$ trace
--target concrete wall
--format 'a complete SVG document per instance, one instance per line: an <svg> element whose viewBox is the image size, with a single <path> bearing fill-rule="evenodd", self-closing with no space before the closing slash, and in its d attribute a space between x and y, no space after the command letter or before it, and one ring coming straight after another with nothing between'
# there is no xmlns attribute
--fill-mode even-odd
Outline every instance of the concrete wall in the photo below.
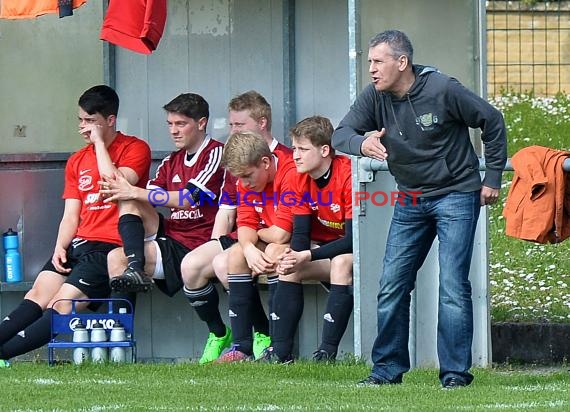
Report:
<svg viewBox="0 0 570 412"><path fill-rule="evenodd" d="M12 153L65 152L74 151L84 143L77 133L77 100L82 91L93 85L102 83L104 76L104 45L98 37L104 9L100 1L91 1L74 12L74 16L60 19L55 15L45 15L33 20L0 20L0 154ZM25 126L25 133L15 132L16 126ZM25 137L16 136L24 133Z"/></svg>
<svg viewBox="0 0 570 412"><path fill-rule="evenodd" d="M414 63L434 66L459 80L471 89L478 91L480 86L479 69L482 53L478 46L481 31L478 13L478 0L461 1L437 0L422 2L414 0L400 0L395 4L388 1L360 0L362 66L360 76L365 83L369 81L367 59L367 41L376 33L389 29L398 29L407 33L414 47Z"/></svg>
<svg viewBox="0 0 570 412"><path fill-rule="evenodd" d="M172 146L165 125L163 105L180 93L190 91L202 94L210 104L211 114L208 130L215 138L224 141L227 137L227 105L231 97L253 88L263 94L272 105L273 117L273 133L280 141L288 142L288 129L297 121L310 115L321 114L330 117L335 126L344 114L350 102L348 81L338 81L348 77L347 5L343 2L322 2L314 0L229 1L173 0L168 2L168 17L166 29L157 50L150 56L140 55L121 48L116 48L116 86L122 101L120 128L136 135L146 137L154 150L171 150Z"/></svg>
<svg viewBox="0 0 570 412"><path fill-rule="evenodd" d="M199 93L209 102L211 113L208 131L216 138L224 140L227 134L226 109L229 99L234 95L254 88L263 94L273 106L274 133L282 139L284 127L283 97L284 73L287 68L283 62L283 13L287 2L276 0L266 2L248 1L233 2L228 0L214 2L201 0L176 0L168 2L168 18L166 28L158 48L152 55L146 56L134 53L122 48L116 48L116 87L124 102L123 121L120 126L139 136L147 136L153 150L171 150L172 146L165 124L165 116L162 106L179 94L185 92Z"/></svg>

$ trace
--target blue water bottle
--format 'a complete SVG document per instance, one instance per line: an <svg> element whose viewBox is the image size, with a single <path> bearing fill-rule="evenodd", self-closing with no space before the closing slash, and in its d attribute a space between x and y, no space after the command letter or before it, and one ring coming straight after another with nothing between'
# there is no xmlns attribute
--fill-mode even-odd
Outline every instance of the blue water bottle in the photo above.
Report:
<svg viewBox="0 0 570 412"><path fill-rule="evenodd" d="M9 283L18 282L22 281L21 258L19 250L19 242L18 233L9 228L9 230L3 234L3 245L5 253L5 280Z"/></svg>

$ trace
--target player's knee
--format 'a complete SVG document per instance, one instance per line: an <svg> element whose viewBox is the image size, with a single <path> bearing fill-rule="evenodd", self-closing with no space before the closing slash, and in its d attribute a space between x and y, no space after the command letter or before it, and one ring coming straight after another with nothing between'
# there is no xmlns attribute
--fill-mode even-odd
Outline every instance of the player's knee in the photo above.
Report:
<svg viewBox="0 0 570 412"><path fill-rule="evenodd" d="M331 283L336 284L351 285L353 278L353 258L352 254L345 254L334 257L331 261Z"/></svg>
<svg viewBox="0 0 570 412"><path fill-rule="evenodd" d="M271 243L269 244L268 244L265 250L266 256L267 254L270 258L275 259L284 252L284 251L288 246L289 245Z"/></svg>
<svg viewBox="0 0 570 412"><path fill-rule="evenodd" d="M56 311L61 314L66 314L71 312L71 302L68 300L59 300L58 297L55 297L52 302L49 303L47 307L52 308Z"/></svg>
<svg viewBox="0 0 570 412"><path fill-rule="evenodd" d="M227 288L228 286L228 282L227 278L228 272L228 260L229 256L226 254L219 254L213 259L212 264L214 271L216 276L223 285Z"/></svg>
<svg viewBox="0 0 570 412"><path fill-rule="evenodd" d="M48 307L49 299L50 301L51 297L45 295L40 288L35 286L25 294L24 299L29 300L34 302L38 305L44 310Z"/></svg>
<svg viewBox="0 0 570 412"><path fill-rule="evenodd" d="M186 287L191 288L195 288L195 284L199 282L200 278L200 272L196 264L196 259L190 254L186 255L183 259L181 263L181 273L182 279Z"/></svg>
<svg viewBox="0 0 570 412"><path fill-rule="evenodd" d="M302 283L303 279L303 277L301 273L297 271L286 275L279 275L279 280L282 281L293 283Z"/></svg>
<svg viewBox="0 0 570 412"><path fill-rule="evenodd" d="M227 272L227 261L228 257L222 254L220 255L215 256L212 262L213 267L216 274L220 273Z"/></svg>
<svg viewBox="0 0 570 412"><path fill-rule="evenodd" d="M227 257L227 268L228 272L235 273L245 273L242 271L248 271L249 269L243 251L242 247L236 243L228 250Z"/></svg>
<svg viewBox="0 0 570 412"><path fill-rule="evenodd" d="M243 250L240 244L236 243L229 248L227 253L228 257L228 261L240 261L244 258L245 260Z"/></svg>
<svg viewBox="0 0 570 412"><path fill-rule="evenodd" d="M331 271L350 272L350 276L352 277L353 265L353 254L343 254L334 257L331 261Z"/></svg>
<svg viewBox="0 0 570 412"><path fill-rule="evenodd" d="M117 248L110 251L107 256L107 263L109 275L111 277L118 276L122 274L126 266L126 259L123 248Z"/></svg>

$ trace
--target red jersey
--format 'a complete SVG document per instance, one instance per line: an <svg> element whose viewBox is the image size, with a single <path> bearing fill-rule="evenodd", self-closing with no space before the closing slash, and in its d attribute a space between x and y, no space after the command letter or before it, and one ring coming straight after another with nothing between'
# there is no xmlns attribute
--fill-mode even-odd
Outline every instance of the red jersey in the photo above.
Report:
<svg viewBox="0 0 570 412"><path fill-rule="evenodd" d="M352 206L351 159L345 156L337 155L333 159L331 166L332 174L325 188L319 188L314 180L307 173L297 174L295 206L293 208L293 215L312 215L311 234L311 240L318 242L328 242L345 236L345 221L352 218Z"/></svg>
<svg viewBox="0 0 570 412"><path fill-rule="evenodd" d="M157 169L155 178L148 182L147 189L160 188L170 192L175 191L180 199L186 185L190 183L201 190L200 201L188 207L182 208L171 208L170 218L164 221L165 233L191 250L196 248L210 239L216 215L225 173L224 169L220 166L223 148L223 144L207 136L196 153L190 159L185 149L174 152L165 158Z"/></svg>
<svg viewBox="0 0 570 412"><path fill-rule="evenodd" d="M247 190L239 181L238 186L237 224L238 228L244 226L257 230L275 225L289 232L292 232L292 210L286 198L284 203L281 198L287 194L294 194L294 187L296 172L292 156L284 153L280 151L276 151L273 156L276 162L276 172L273 182L267 184L263 192L255 192Z"/></svg>
<svg viewBox="0 0 570 412"><path fill-rule="evenodd" d="M99 187L98 183L101 179L99 172L94 145L90 144L70 156L67 162L65 170L65 185L63 195L63 199L78 199L82 201L82 206L80 212L80 221L76 236L88 240L107 242L121 245L122 241L118 231L118 210L115 203L103 203L103 199L99 195ZM116 137L108 148L109 155L116 168L127 167L135 171L139 178L137 186L144 188L149 176L149 170L151 162L151 152L147 143L133 136L127 136L117 131Z"/></svg>
<svg viewBox="0 0 570 412"><path fill-rule="evenodd" d="M167 0L143 0L119 1L110 1L104 20L101 31L100 38L109 42L139 53L149 54L156 49L163 33L166 22L167 12Z"/></svg>

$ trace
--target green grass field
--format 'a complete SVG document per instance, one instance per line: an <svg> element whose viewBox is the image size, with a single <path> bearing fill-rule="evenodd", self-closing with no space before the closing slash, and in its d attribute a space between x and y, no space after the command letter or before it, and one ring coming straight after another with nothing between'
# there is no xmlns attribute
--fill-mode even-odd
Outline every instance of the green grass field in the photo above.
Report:
<svg viewBox="0 0 570 412"><path fill-rule="evenodd" d="M554 245L541 245L508 237L504 234L505 222L501 214L513 173L505 173L503 180L502 201L491 207L489 215L490 261L489 273L491 286L491 313L493 321L561 322L570 323L570 240ZM503 114L508 128L509 157L525 146L540 145L559 150L570 150L570 99L564 95L559 95L553 98L537 98L530 95L507 95L491 101Z"/></svg>
<svg viewBox="0 0 570 412"><path fill-rule="evenodd" d="M68 365L50 367L43 363L16 363L9 369L0 369L0 410L5 411L280 411L487 411L565 411L570 409L570 373L565 369L519 370L505 369L474 369L475 381L470 387L444 391L437 380L437 371L433 369L416 369L405 376L404 384L378 387L357 387L356 382L368 375L369 368L362 364L342 363L335 365L320 365L302 362L287 366L251 363L216 365L179 364L87 365L79 367Z"/></svg>

